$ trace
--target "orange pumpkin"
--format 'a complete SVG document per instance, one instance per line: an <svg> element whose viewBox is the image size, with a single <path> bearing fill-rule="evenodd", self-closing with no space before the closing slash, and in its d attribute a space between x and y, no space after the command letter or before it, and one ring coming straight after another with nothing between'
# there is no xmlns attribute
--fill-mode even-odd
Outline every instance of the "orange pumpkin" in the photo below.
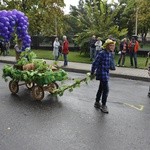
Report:
<svg viewBox="0 0 150 150"><path fill-rule="evenodd" d="M29 70L27 71L34 70L35 70L35 65L32 63L24 65L23 66L23 70Z"/></svg>

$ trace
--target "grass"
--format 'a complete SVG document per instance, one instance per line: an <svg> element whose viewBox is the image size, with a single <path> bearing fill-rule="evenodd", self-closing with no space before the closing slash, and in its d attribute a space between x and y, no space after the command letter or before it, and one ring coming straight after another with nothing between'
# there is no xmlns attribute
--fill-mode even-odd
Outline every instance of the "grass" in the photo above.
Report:
<svg viewBox="0 0 150 150"><path fill-rule="evenodd" d="M143 47L140 47L140 50L144 50L149 51L150 47L150 44L148 43L146 44L144 44Z"/></svg>
<svg viewBox="0 0 150 150"><path fill-rule="evenodd" d="M90 63L88 64L92 63L89 58L89 55L82 54L81 56L80 52L70 52L68 55L68 60L71 62ZM54 59L53 56L52 51L44 50L32 50L36 53L37 57L37 58L48 59L52 60ZM146 65L145 67L146 57L137 56L139 57L137 58L138 64L138 68L145 69L148 67ZM130 59L128 55L126 57L125 63L125 67L130 67ZM10 54L11 56L15 56L15 52L14 50L10 50ZM119 57L119 55L115 55L115 60L116 64L117 64ZM63 61L63 56L62 56L58 59L61 61Z"/></svg>

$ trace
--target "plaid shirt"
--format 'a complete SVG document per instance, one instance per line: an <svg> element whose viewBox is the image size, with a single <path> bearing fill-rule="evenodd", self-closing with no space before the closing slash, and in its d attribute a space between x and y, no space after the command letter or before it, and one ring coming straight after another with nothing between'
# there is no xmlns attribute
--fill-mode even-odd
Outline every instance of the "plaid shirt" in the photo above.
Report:
<svg viewBox="0 0 150 150"><path fill-rule="evenodd" d="M92 65L91 70L91 74L95 74L94 73L96 69L96 79L99 80L104 81L108 81L109 77L110 61L111 57L111 53L106 51L107 50L102 50L104 51L100 51L97 56L95 60Z"/></svg>

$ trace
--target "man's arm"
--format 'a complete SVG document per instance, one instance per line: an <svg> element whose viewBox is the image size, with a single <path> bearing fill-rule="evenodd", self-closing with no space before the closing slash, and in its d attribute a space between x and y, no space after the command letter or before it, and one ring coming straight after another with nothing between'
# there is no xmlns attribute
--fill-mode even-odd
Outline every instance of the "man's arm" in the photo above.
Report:
<svg viewBox="0 0 150 150"><path fill-rule="evenodd" d="M99 53L95 59L95 60L92 64L91 70L91 74L92 76L95 72L95 71L98 67L102 58L102 53Z"/></svg>

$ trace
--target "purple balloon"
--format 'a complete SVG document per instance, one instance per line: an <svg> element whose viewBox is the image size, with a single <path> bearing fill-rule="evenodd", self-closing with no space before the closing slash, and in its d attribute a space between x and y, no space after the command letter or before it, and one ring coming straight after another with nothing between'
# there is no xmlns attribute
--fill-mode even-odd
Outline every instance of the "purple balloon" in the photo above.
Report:
<svg viewBox="0 0 150 150"><path fill-rule="evenodd" d="M28 18L24 13L15 9L11 11L7 11L5 10L0 11L0 35L3 39L5 41L9 41L11 38L13 34L11 34L15 32L13 31L16 31L16 33L18 37L18 38L22 39L23 43L23 49L27 48L25 47L30 47L31 39L31 38L28 34L27 29L28 31L28 24L29 26Z"/></svg>
<svg viewBox="0 0 150 150"><path fill-rule="evenodd" d="M3 30L5 32L9 31L8 30L8 27L4 27Z"/></svg>
<svg viewBox="0 0 150 150"><path fill-rule="evenodd" d="M10 24L7 20L5 23L6 26L9 26Z"/></svg>
<svg viewBox="0 0 150 150"><path fill-rule="evenodd" d="M4 27L4 23L0 22L0 28Z"/></svg>

